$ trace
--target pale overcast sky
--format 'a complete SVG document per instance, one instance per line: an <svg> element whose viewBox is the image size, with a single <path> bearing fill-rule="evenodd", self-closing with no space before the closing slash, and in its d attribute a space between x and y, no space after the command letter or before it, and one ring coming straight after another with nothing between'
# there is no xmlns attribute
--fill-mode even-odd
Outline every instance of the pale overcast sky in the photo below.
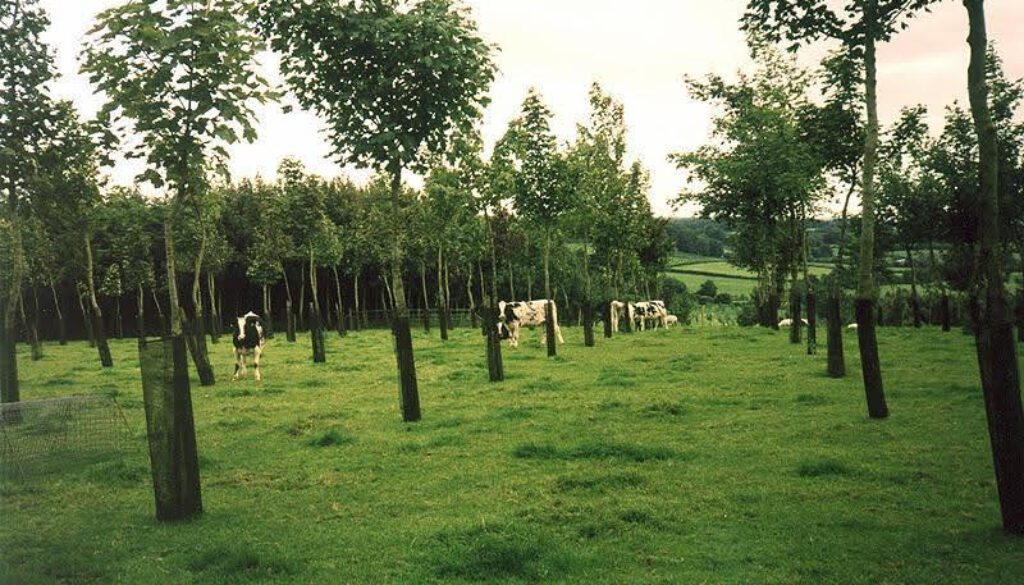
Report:
<svg viewBox="0 0 1024 585"><path fill-rule="evenodd" d="M562 140L572 140L577 122L585 121L588 113L587 90L595 79L625 105L629 134L629 156L640 159L652 172L651 200L657 214L673 214L669 202L685 183L686 176L666 161L668 153L693 149L708 140L710 110L689 98L681 78L716 73L729 76L751 64L738 22L746 0L468 0L485 39L501 48L495 58L501 72L491 90L492 103L482 124L488 144L500 136L531 85L537 87L554 113L553 128ZM908 30L879 50L879 103L883 123L892 119L903 105L925 104L931 112L933 127L941 122L942 108L956 100L966 104L967 14L959 0L947 0L916 19ZM284 115L276 105L260 109L259 141L233 148L230 168L234 176L273 176L281 157L296 156L312 171L329 176L349 172L330 161L317 117L300 111ZM92 115L101 103L86 80L77 74L81 41L95 14L124 0L41 0L53 22L47 40L56 51L61 79L54 89L56 96L73 99L84 115ZM990 39L996 42L1011 79L1024 76L1024 0L990 0L986 3ZM122 162L111 173L115 182L129 184L140 168ZM268 76L276 79L274 58L262 59ZM682 209L674 214L691 215L693 209ZM366 174L351 173L358 181ZM806 65L814 64L809 52Z"/></svg>

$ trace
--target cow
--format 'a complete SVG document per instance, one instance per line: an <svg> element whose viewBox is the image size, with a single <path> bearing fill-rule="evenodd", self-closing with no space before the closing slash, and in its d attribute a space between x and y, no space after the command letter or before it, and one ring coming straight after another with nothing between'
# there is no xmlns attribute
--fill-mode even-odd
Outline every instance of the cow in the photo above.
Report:
<svg viewBox="0 0 1024 585"><path fill-rule="evenodd" d="M237 380L246 374L246 355L253 355L254 379L258 381L262 379L260 368L261 357L265 343L265 330L262 319L260 316L251 311L236 319L232 326L232 337L235 360L235 369L233 380Z"/></svg>
<svg viewBox="0 0 1024 585"><path fill-rule="evenodd" d="M674 324L678 324L678 317L675 315L670 314L666 316L665 321L665 327L669 327Z"/></svg>
<svg viewBox="0 0 1024 585"><path fill-rule="evenodd" d="M793 323L793 319L787 318L779 321L778 326L781 327L791 327ZM801 318L800 320L803 325L808 325L808 320Z"/></svg>
<svg viewBox="0 0 1024 585"><path fill-rule="evenodd" d="M858 329L858 324L856 323L852 323L847 326L847 329L851 329L854 330Z"/></svg>
<svg viewBox="0 0 1024 585"><path fill-rule="evenodd" d="M632 323L633 315L633 307L632 303L627 303L616 300L610 301L609 313L612 331L619 332L620 319L627 319Z"/></svg>
<svg viewBox="0 0 1024 585"><path fill-rule="evenodd" d="M654 300L650 301L643 301L633 304L633 316L634 322L640 331L644 331L648 322L653 323L654 329L657 329L659 324L666 326L667 311L664 302L659 300Z"/></svg>
<svg viewBox="0 0 1024 585"><path fill-rule="evenodd" d="M498 329L502 339L508 339L510 348L518 348L520 331L524 327L533 327L545 324L545 307L548 300L533 300L529 301L506 302L502 301L498 303L499 315ZM558 324L556 304L551 300L552 310L552 323L555 335L559 343L565 343ZM542 330L541 343L546 343L546 327Z"/></svg>

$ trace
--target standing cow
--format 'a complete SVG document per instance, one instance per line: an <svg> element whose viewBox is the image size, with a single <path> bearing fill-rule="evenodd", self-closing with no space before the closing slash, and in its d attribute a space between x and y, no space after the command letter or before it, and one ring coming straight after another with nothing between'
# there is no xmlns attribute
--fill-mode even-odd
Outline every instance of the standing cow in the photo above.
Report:
<svg viewBox="0 0 1024 585"><path fill-rule="evenodd" d="M545 308L548 300L533 300L529 301L506 302L502 301L498 303L499 315L499 321L498 325L499 333L503 339L508 339L510 348L518 348L520 331L524 327L534 327L545 324ZM559 343L564 343L564 339L560 331L557 316L557 306L551 300L553 328L556 337ZM541 344L546 343L546 327L542 329Z"/></svg>
<svg viewBox="0 0 1024 585"><path fill-rule="evenodd" d="M668 314L664 301L658 300L636 302L633 306L634 316L634 321L638 329L641 331L645 330L647 324L652 322L654 330L658 328L659 324L664 327L668 327L666 322Z"/></svg>
<svg viewBox="0 0 1024 585"><path fill-rule="evenodd" d="M254 377L258 382L262 378L260 368L261 357L265 343L265 330L261 316L250 311L243 316L237 318L232 327L232 336L235 359L235 369L233 380L237 380L246 374L246 355L253 355Z"/></svg>
<svg viewBox="0 0 1024 585"><path fill-rule="evenodd" d="M618 332L621 319L625 319L632 323L634 316L634 308L633 304L616 300L611 300L609 310L612 331Z"/></svg>

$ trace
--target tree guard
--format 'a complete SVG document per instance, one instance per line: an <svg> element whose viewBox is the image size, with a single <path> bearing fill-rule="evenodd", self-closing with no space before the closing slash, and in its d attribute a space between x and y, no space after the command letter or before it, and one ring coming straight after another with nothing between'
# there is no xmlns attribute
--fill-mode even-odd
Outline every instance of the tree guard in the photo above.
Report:
<svg viewBox="0 0 1024 585"><path fill-rule="evenodd" d="M181 520L202 513L199 467L189 382L185 341L181 335L148 342L144 347L140 347L140 364L157 519L161 521Z"/></svg>
<svg viewBox="0 0 1024 585"><path fill-rule="evenodd" d="M549 299L545 305L545 324L547 351L548 357L555 357L557 353L553 315L554 315L553 301Z"/></svg>

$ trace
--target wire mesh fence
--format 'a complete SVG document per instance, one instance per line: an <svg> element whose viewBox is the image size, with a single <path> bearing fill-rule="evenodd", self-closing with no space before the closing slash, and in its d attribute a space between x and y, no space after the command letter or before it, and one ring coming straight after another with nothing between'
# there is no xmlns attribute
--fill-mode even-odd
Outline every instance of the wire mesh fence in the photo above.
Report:
<svg viewBox="0 0 1024 585"><path fill-rule="evenodd" d="M91 462L111 455L122 453L129 443L130 431L122 411L113 398L105 395L82 395L21 402L0 404L0 474L7 479L65 469L77 463Z"/></svg>

